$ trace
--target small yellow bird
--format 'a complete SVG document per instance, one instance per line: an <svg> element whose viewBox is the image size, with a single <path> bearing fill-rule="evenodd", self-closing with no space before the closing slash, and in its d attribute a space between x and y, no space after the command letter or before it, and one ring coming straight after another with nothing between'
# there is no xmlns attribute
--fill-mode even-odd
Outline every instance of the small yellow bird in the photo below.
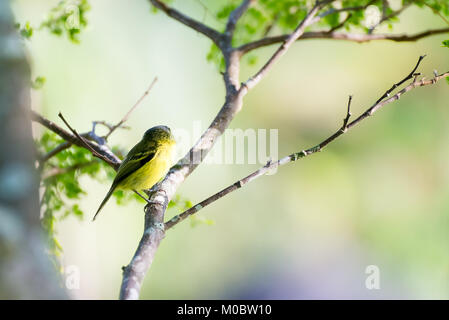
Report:
<svg viewBox="0 0 449 320"><path fill-rule="evenodd" d="M176 143L170 129L166 126L156 126L147 130L140 142L133 147L122 162L118 169L117 174L106 196L97 211L93 219L93 221L106 203L114 191L118 189L127 190L132 190L139 194L136 190L146 190L152 187L165 176L172 164Z"/></svg>

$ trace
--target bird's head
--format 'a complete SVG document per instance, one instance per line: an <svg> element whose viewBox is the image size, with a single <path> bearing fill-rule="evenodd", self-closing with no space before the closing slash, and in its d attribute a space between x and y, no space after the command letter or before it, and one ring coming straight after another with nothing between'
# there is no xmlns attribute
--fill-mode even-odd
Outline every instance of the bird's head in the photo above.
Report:
<svg viewBox="0 0 449 320"><path fill-rule="evenodd" d="M164 144L169 143L171 144L175 142L174 138L169 127L161 125L162 126L156 126L151 128L146 131L143 137L144 142L145 141L156 141L160 144Z"/></svg>

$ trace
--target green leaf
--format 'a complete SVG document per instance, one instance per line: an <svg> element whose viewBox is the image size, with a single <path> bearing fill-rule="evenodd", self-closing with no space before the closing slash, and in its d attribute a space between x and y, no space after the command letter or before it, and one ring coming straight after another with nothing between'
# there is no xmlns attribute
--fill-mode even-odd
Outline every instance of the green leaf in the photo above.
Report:
<svg viewBox="0 0 449 320"><path fill-rule="evenodd" d="M41 89L44 85L46 81L46 79L45 77L38 76L35 80L31 82L31 87L36 90L37 90Z"/></svg>
<svg viewBox="0 0 449 320"><path fill-rule="evenodd" d="M258 59L257 55L253 54L249 54L247 57L247 63L252 66L253 65L255 65L257 63Z"/></svg>
<svg viewBox="0 0 449 320"><path fill-rule="evenodd" d="M46 29L53 34L59 36L66 34L69 40L74 43L79 43L79 35L81 30L87 26L86 12L90 11L90 6L87 0L64 0L59 2L56 6L52 8L48 16L41 24L39 29Z"/></svg>
<svg viewBox="0 0 449 320"><path fill-rule="evenodd" d="M113 193L114 198L115 196L116 202L118 205L122 204L122 202L125 196L125 194L123 190L118 190Z"/></svg>
<svg viewBox="0 0 449 320"><path fill-rule="evenodd" d="M29 39L33 34L33 28L31 27L29 22L26 22L26 23L23 28L20 29L20 35L24 38ZM18 24L19 28L20 28L20 24ZM17 24L16 25L17 27Z"/></svg>
<svg viewBox="0 0 449 320"><path fill-rule="evenodd" d="M80 208L78 204L76 204L72 206L72 211L74 215L80 217L78 218L82 218L84 214L82 210Z"/></svg>
<svg viewBox="0 0 449 320"><path fill-rule="evenodd" d="M224 20L228 18L230 14L237 6L236 2L231 4L228 4L223 7L222 8L221 10L217 12L216 17L220 20Z"/></svg>

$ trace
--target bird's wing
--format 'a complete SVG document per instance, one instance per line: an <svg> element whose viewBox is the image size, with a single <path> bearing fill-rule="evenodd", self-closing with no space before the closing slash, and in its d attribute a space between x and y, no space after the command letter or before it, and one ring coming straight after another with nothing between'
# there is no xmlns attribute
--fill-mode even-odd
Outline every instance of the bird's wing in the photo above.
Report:
<svg viewBox="0 0 449 320"><path fill-rule="evenodd" d="M126 157L123 161L119 168L116 176L114 180L113 185L118 185L133 173L135 172L152 159L153 159L157 151L156 144L153 142L146 143L141 142L131 149Z"/></svg>

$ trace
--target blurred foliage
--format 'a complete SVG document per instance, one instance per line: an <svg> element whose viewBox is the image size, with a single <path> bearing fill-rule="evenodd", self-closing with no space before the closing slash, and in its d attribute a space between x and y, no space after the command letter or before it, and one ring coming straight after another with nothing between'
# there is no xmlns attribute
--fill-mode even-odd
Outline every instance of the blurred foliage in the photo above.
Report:
<svg viewBox="0 0 449 320"><path fill-rule="evenodd" d="M23 38L28 39L33 35L33 29L30 24L30 22L26 22L22 27L20 23L16 23L15 27L19 30L19 33Z"/></svg>
<svg viewBox="0 0 449 320"><path fill-rule="evenodd" d="M168 209L176 208L182 210L180 211L184 211L188 209L193 206L193 203L189 200L185 198L184 199L181 195L177 194L178 195L175 195L168 205Z"/></svg>
<svg viewBox="0 0 449 320"><path fill-rule="evenodd" d="M449 40L444 40L442 43L444 47L445 47L449 48ZM447 77L446 80L449 85L449 77Z"/></svg>
<svg viewBox="0 0 449 320"><path fill-rule="evenodd" d="M215 221L211 219L207 218L200 214L197 214L190 216L190 224L192 228L201 225L206 225L211 226L215 224Z"/></svg>
<svg viewBox="0 0 449 320"><path fill-rule="evenodd" d="M70 0L59 1L59 4L51 10L46 20L42 23L40 28L46 28L52 33L59 36L65 34L72 42L77 43L79 42L78 36L81 29L87 26L87 21L85 16L86 12L90 10L90 6L87 0L78 0L76 1Z"/></svg>
<svg viewBox="0 0 449 320"><path fill-rule="evenodd" d="M64 0L59 2L56 6L51 9L48 15L42 23L38 27L34 28L27 21L23 26L17 22L16 27L19 31L21 36L26 39L30 39L32 37L34 29L41 30L46 29L55 35L60 36L65 34L70 41L74 43L79 43L79 39L78 37L81 30L87 26L86 13L90 10L90 6L87 0Z"/></svg>
<svg viewBox="0 0 449 320"><path fill-rule="evenodd" d="M91 153L86 149L75 146L72 146L60 152L41 164L40 169L42 178L41 185L43 192L41 200L41 220L43 228L46 232L49 252L55 265L60 270L59 259L62 253L62 248L57 239L56 234L55 223L64 219L70 216L74 216L81 220L85 215L78 203L82 198L87 195L80 184L80 178L84 175L102 182L109 185L115 175L114 169L102 161L93 157ZM39 154L43 155L53 150L65 141L54 133L46 131L36 142L37 150ZM120 190L113 194L116 200L117 204L123 205L133 199L143 202L144 200L131 192L124 192Z"/></svg>
<svg viewBox="0 0 449 320"><path fill-rule="evenodd" d="M417 7L422 7L426 6L441 14L445 16L449 16L449 1L445 0L404 0L403 3L406 4L413 4L419 6Z"/></svg>
<svg viewBox="0 0 449 320"><path fill-rule="evenodd" d="M310 9L312 1L302 0L260 0L250 7L238 22L232 44L236 47L273 34L282 34L291 32L305 16ZM394 10L382 0L375 1L371 0L342 0L324 7L320 13L324 16L314 28L321 30L330 30L343 29L347 31L357 29L366 33L373 32L365 23L367 8L377 10L381 14L380 18L385 18L384 22L391 28L399 19L395 14L398 9ZM437 14L449 17L449 1L439 0L423 0L419 1L403 0L401 6L416 5L420 7L429 7ZM232 0L225 2L215 14L217 20L225 25L230 14L241 2L241 0ZM224 67L224 60L220 51L213 43L207 56L207 60L217 65L221 71ZM257 62L255 54L251 53L245 59L250 65ZM357 10L343 11L337 11L341 8L357 8Z"/></svg>
<svg viewBox="0 0 449 320"><path fill-rule="evenodd" d="M63 250L56 236L57 235L55 223L68 217L73 216L81 220L85 218L84 212L78 203L87 195L80 183L80 178L84 175L100 181L106 185L110 185L115 176L115 170L104 162L94 157L89 150L72 145L71 147L57 153L49 159L41 164L39 168L41 173L41 185L43 192L41 199L41 220L42 226L47 236L48 250L53 263L58 270L62 271L59 261ZM54 133L47 131L36 141L37 153L43 156L57 147L65 141ZM134 200L145 203L141 197L134 193L121 190L117 190L112 194L118 205L126 205L129 201ZM186 210L192 206L192 201L177 195L169 202L168 209L175 208L182 211ZM201 223L212 224L211 220L198 219L195 225ZM117 154L123 153L117 146L111 149Z"/></svg>
<svg viewBox="0 0 449 320"><path fill-rule="evenodd" d="M80 219L84 219L85 213L79 203L87 195L80 183L80 177L86 176L109 185L115 175L115 171L110 167L92 156L90 152L76 146L72 146L62 151L44 163L40 168L42 177L42 194L41 199L42 225L47 234L49 252L56 267L61 270L59 259L63 250L57 238L56 223L71 216ZM298 21L304 17L311 2L303 0L260 0L249 9L239 22L237 26L233 45L238 46L262 37L291 32L297 25ZM50 13L45 21L36 29L46 29L58 36L66 35L68 39L74 43L79 43L79 31L87 25L85 14L90 8L87 1L61 1ZM339 26L341 22L347 19L342 29L348 30L357 29L364 32L371 32L363 25L365 10L358 10L351 14L335 12L326 16L318 25L320 29L328 30ZM52 150L64 141L54 134L46 131L36 142L38 152L42 155ZM441 14L448 16L449 1L416 1L404 0L403 5L412 4L422 7L429 6ZM224 5L215 12L215 17L220 21L225 23L231 11L240 4L241 0L224 1ZM169 204L168 208L177 212L186 210L192 206L192 202L178 195ZM133 198L144 204L142 199L133 193L118 190L113 195L118 205L124 205ZM224 69L224 61L220 50L213 44L206 59ZM371 4L375 6L382 12L382 1L348 1L340 1L343 7L365 6ZM74 3L78 9L80 23L76 28L70 24L70 19L74 18L66 8ZM16 25L23 38L29 39L33 34L33 28L28 22L22 25ZM192 227L202 224L212 225L214 222L199 215L194 215L189 219ZM42 88L45 83L45 77L36 77L31 86L36 89ZM249 53L246 58L248 63L255 63L257 55ZM112 150L117 154L125 154L121 149L115 146ZM386 8L384 12L387 16L393 12L391 8ZM399 18L393 18L388 23L398 22ZM443 46L449 47L449 40L445 40ZM323 12L333 8L328 6Z"/></svg>
<svg viewBox="0 0 449 320"><path fill-rule="evenodd" d="M34 81L31 82L31 88L38 90L42 88L45 84L46 80L46 78L41 76L37 76Z"/></svg>
<svg viewBox="0 0 449 320"><path fill-rule="evenodd" d="M61 255L62 249L56 237L55 224L57 220L61 220L71 215L78 217L79 219L83 218L84 214L79 205L72 202L75 200L80 200L85 193L79 184L79 180L80 176L85 174L95 178L99 178L100 170L112 171L114 170L102 162L96 159L85 149L74 146L73 146L58 153L47 161L40 165L40 169L42 176L41 186L43 190L41 201L41 220L43 229L46 231L48 243L48 249L55 264L59 269L59 263L57 258ZM45 132L36 143L38 152L42 155L49 152L65 141L58 137L55 133Z"/></svg>
<svg viewBox="0 0 449 320"><path fill-rule="evenodd" d="M193 205L192 201L178 194L173 197L173 198L168 205L168 209L176 209L177 213L185 211L190 208L194 206ZM206 225L210 226L215 224L214 220L203 217L200 213L196 213L196 214L190 216L190 224L192 228L201 225Z"/></svg>

